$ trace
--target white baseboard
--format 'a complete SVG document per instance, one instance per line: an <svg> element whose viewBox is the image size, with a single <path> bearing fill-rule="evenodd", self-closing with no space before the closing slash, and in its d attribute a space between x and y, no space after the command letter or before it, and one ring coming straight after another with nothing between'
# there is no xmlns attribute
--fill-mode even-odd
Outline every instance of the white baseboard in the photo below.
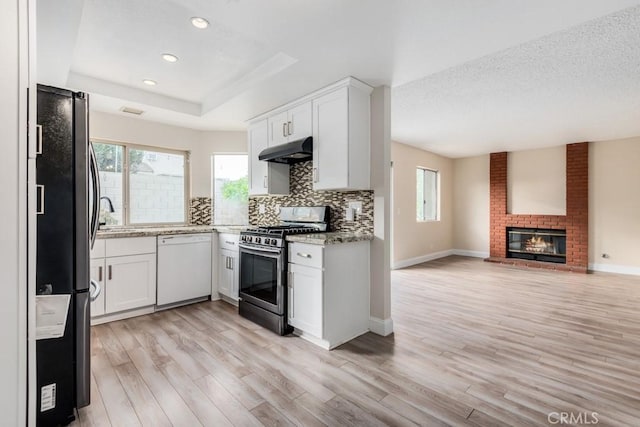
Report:
<svg viewBox="0 0 640 427"><path fill-rule="evenodd" d="M589 270L593 271L602 272L623 274L630 275L640 275L640 267L627 266L621 265L606 264L596 263L590 263L589 266Z"/></svg>
<svg viewBox="0 0 640 427"><path fill-rule="evenodd" d="M454 249L453 252L454 255L471 257L482 258L488 258L489 256L489 252L480 251L476 251L459 249Z"/></svg>
<svg viewBox="0 0 640 427"><path fill-rule="evenodd" d="M393 320L390 318L386 319L382 319L374 317L370 317L369 328L372 333L383 336L387 336L393 333Z"/></svg>
<svg viewBox="0 0 640 427"><path fill-rule="evenodd" d="M392 268L395 269L400 269L437 259L455 254L453 250L445 250L447 251L442 251L424 255L422 256L404 260L394 262Z"/></svg>

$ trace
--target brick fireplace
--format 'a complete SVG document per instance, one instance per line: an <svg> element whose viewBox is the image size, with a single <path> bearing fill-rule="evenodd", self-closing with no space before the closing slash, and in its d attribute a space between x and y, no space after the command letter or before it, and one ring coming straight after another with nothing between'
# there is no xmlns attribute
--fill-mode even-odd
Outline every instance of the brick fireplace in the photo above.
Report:
<svg viewBox="0 0 640 427"><path fill-rule="evenodd" d="M507 152L494 153L490 154L490 256L487 261L582 272L586 272L588 265L588 142L571 144L566 145L566 215L515 215L507 212ZM555 230L566 230L566 263L562 264L507 258L507 229L514 227Z"/></svg>

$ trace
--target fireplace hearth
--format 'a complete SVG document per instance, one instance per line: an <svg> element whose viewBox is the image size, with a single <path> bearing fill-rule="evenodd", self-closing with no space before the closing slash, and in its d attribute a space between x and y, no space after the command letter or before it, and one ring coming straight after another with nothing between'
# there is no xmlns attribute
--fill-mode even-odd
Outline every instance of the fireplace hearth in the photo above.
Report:
<svg viewBox="0 0 640 427"><path fill-rule="evenodd" d="M566 234L565 230L538 229L536 228L507 228L507 257L556 263L566 263Z"/></svg>

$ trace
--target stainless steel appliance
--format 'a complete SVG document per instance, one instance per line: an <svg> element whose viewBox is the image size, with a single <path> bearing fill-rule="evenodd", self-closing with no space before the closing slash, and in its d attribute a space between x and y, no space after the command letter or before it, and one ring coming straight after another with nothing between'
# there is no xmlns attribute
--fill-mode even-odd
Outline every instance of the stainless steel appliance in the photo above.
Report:
<svg viewBox="0 0 640 427"><path fill-rule="evenodd" d="M240 267L239 314L281 335L289 333L293 330L287 324L287 250L286 235L325 232L329 227L329 206L321 207L282 207L280 211L281 225L253 228L241 233L239 247Z"/></svg>
<svg viewBox="0 0 640 427"><path fill-rule="evenodd" d="M69 295L69 300L63 336L37 340L36 345L37 425L46 426L66 425L75 419L74 409L90 404L90 301L96 298L100 290L89 278L89 252L98 227L99 181L95 156L88 138L88 96L83 93L39 85L37 100L38 142L36 164L36 175L38 194L37 214L36 295Z"/></svg>

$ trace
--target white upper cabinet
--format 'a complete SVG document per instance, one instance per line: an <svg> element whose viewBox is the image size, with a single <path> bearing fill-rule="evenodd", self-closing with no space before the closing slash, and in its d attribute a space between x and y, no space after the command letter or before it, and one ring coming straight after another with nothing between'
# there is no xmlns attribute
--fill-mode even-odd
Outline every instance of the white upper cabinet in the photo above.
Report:
<svg viewBox="0 0 640 427"><path fill-rule="evenodd" d="M309 101L285 111L273 115L268 118L269 136L269 146L273 146L293 141L311 136L312 130L312 108L311 101Z"/></svg>
<svg viewBox="0 0 640 427"><path fill-rule="evenodd" d="M268 120L264 119L249 126L248 133L249 169L249 195L255 195L278 194L289 194L289 166L284 164L278 164L258 160L259 153L270 146L269 141Z"/></svg>
<svg viewBox="0 0 640 427"><path fill-rule="evenodd" d="M348 85L313 100L313 190L339 190L370 189L370 90Z"/></svg>
<svg viewBox="0 0 640 427"><path fill-rule="evenodd" d="M259 153L266 148L305 138L309 136L313 136L313 190L359 190L370 189L370 95L373 88L354 78L349 77L253 119L249 127L250 183L249 195L282 194L289 194L289 165L273 163L258 160Z"/></svg>

